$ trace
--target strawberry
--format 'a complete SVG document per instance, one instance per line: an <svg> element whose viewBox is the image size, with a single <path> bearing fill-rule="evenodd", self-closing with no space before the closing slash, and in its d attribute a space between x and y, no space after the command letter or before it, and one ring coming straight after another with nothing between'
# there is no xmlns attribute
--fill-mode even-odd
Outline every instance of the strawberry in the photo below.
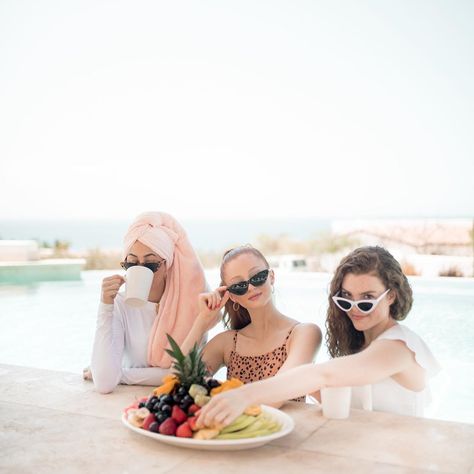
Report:
<svg viewBox="0 0 474 474"><path fill-rule="evenodd" d="M179 426L178 427L176 431L176 435L177 437L190 438L194 435L193 434L188 422L184 422Z"/></svg>
<svg viewBox="0 0 474 474"><path fill-rule="evenodd" d="M198 417L197 416L193 416L188 418L187 422L192 431L197 431L198 429L196 426L197 421Z"/></svg>
<svg viewBox="0 0 474 474"><path fill-rule="evenodd" d="M193 403L188 409L187 411L188 415L194 415L200 408L199 406Z"/></svg>
<svg viewBox="0 0 474 474"><path fill-rule="evenodd" d="M163 434L164 435L175 436L177 427L177 425L176 421L172 418L168 418L160 424L159 429L159 433Z"/></svg>
<svg viewBox="0 0 474 474"><path fill-rule="evenodd" d="M179 425L183 423L187 420L188 416L186 414L179 406L176 405L172 407L171 418L175 420L178 424Z"/></svg>
<svg viewBox="0 0 474 474"><path fill-rule="evenodd" d="M151 413L144 419L143 423L142 428L148 431L151 424L151 423L156 422L156 418L154 414L152 413Z"/></svg>

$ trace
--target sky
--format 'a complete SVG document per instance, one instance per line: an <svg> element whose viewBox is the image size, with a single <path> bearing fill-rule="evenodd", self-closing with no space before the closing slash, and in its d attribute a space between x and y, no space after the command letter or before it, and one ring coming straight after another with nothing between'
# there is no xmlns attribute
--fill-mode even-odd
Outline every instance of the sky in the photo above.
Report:
<svg viewBox="0 0 474 474"><path fill-rule="evenodd" d="M101 1L1 0L0 5L0 218L129 218L143 211L162 210L183 218L392 217L472 217L474 213L474 28L474 2L425 0L375 1Z"/></svg>

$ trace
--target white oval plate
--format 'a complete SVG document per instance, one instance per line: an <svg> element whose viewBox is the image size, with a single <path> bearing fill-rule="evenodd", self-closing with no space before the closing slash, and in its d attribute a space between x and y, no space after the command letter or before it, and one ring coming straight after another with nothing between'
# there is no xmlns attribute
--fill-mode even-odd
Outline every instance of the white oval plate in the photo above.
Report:
<svg viewBox="0 0 474 474"><path fill-rule="evenodd" d="M127 421L125 413L122 417L122 421L125 426L138 434L149 437L164 443L185 448L207 450L237 450L253 448L261 446L290 433L294 427L294 421L289 415L275 408L264 405L262 405L262 410L280 423L282 428L279 431L266 436L251 438L231 440L198 440L191 438L183 438L164 435L139 428L132 425Z"/></svg>

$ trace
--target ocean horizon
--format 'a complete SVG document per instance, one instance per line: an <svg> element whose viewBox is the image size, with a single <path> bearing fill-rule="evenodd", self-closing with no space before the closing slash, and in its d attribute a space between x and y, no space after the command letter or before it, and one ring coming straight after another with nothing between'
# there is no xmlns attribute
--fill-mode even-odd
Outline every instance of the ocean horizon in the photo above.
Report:
<svg viewBox="0 0 474 474"><path fill-rule="evenodd" d="M249 243L256 244L259 236L264 235L275 237L285 235L296 240L304 240L331 229L331 219L305 218L281 219L184 219L180 220L196 250L201 251L220 251L231 246ZM132 220L124 219L24 219L20 220L6 219L0 219L0 239L10 240L35 240L52 244L57 240L69 242L71 251L83 252L87 250L99 248L103 250L114 249L121 249L123 237Z"/></svg>

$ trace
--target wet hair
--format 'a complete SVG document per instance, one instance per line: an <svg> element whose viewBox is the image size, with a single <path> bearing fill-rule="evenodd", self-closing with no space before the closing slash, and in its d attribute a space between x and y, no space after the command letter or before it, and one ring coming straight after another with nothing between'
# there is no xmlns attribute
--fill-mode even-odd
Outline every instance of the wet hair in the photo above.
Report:
<svg viewBox="0 0 474 474"><path fill-rule="evenodd" d="M251 320L248 310L240 305L237 311L233 308L234 302L230 299L225 303L224 314L224 324L227 329L239 330L250 324ZM224 278L224 270L227 263L241 255L247 254L251 254L262 260L268 270L269 265L266 259L260 251L250 245L244 245L226 251L223 256L220 268L221 285L225 285Z"/></svg>
<svg viewBox="0 0 474 474"><path fill-rule="evenodd" d="M370 274L379 278L387 288L394 292L396 298L390 306L390 317L397 321L405 319L412 306L413 300L412 289L397 260L384 248L377 246L359 247L343 258L337 268L330 284L329 305L326 320L326 342L329 353L332 357L337 357L352 354L361 350L365 341L363 332L356 330L351 321L344 312L337 307L331 298L341 291L344 277L348 274L360 275L365 274Z"/></svg>

